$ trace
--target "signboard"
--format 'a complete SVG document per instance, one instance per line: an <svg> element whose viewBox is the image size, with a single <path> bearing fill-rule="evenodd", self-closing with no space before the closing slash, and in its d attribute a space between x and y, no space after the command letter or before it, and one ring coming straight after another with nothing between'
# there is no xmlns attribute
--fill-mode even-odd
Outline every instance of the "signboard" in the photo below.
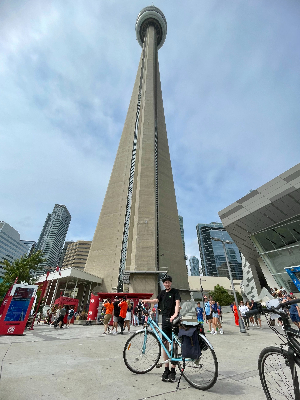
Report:
<svg viewBox="0 0 300 400"><path fill-rule="evenodd" d="M123 272L123 284L130 284L130 272Z"/></svg>
<svg viewBox="0 0 300 400"><path fill-rule="evenodd" d="M288 267L284 268L285 270L288 274L292 280L299 292L300 292L300 266L294 266L292 267Z"/></svg>
<svg viewBox="0 0 300 400"><path fill-rule="evenodd" d="M29 315L35 299L36 293L38 286L34 285L14 284L10 293L8 297L2 313L0 319L0 335L9 335L13 334L18 335L22 335L24 331Z"/></svg>

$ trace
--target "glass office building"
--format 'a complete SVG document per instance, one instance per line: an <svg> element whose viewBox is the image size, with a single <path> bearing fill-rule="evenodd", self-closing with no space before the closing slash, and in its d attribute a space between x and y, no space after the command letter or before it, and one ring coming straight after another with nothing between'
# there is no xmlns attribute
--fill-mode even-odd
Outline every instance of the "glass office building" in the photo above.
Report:
<svg viewBox="0 0 300 400"><path fill-rule="evenodd" d="M18 231L17 231L12 227L4 221L0 221L0 261L6 260L10 262L10 263L28 253L28 246L20 239L20 235ZM0 263L0 277L4 275L4 271Z"/></svg>
<svg viewBox="0 0 300 400"><path fill-rule="evenodd" d="M199 259L197 257L193 256L192 255L189 259L190 269L190 275L193 276L200 276Z"/></svg>
<svg viewBox="0 0 300 400"><path fill-rule="evenodd" d="M223 246L221 242L215 241L211 238L217 238L219 239L233 241L232 239L221 223L213 222L209 224L198 224L196 227L199 247L202 269L203 275L212 276L229 277L229 275ZM233 279L238 280L242 280L243 276L242 269L242 262L239 250L235 243L230 244L226 244L227 254L228 259L231 269Z"/></svg>

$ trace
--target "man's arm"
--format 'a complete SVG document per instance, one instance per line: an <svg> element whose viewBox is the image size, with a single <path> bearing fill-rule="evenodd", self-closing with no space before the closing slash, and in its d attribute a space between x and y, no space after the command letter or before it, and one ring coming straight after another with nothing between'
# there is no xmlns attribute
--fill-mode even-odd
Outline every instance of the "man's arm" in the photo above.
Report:
<svg viewBox="0 0 300 400"><path fill-rule="evenodd" d="M170 317L170 322L172 322L175 318L175 316L176 318L178 314L179 315L180 304L180 300L176 300L175 305L175 314L174 312L173 316Z"/></svg>
<svg viewBox="0 0 300 400"><path fill-rule="evenodd" d="M145 303L156 304L160 301L157 299L153 299L151 300L142 300L141 302L145 304Z"/></svg>

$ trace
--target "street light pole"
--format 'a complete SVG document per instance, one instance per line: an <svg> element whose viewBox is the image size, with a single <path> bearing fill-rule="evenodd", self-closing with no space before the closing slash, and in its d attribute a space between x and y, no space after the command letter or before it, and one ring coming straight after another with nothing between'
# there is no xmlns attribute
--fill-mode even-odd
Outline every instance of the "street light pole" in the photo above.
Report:
<svg viewBox="0 0 300 400"><path fill-rule="evenodd" d="M235 301L239 318L239 322L240 332L243 333L247 333L245 328L243 319L242 318L239 310L237 298L236 293L234 286L233 281L231 270L229 262L227 255L227 252L225 244L230 244L234 243L226 239L225 241L221 239L212 237L212 240L216 241L220 241L222 243L225 255L227 266L230 278L232 288Z"/></svg>

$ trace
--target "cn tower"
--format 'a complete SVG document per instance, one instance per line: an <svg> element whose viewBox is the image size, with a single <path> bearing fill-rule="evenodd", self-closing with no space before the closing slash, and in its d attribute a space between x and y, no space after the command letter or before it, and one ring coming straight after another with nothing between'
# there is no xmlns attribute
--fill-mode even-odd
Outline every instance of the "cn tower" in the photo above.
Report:
<svg viewBox="0 0 300 400"><path fill-rule="evenodd" d="M189 288L183 246L180 229L164 113L158 59L158 51L164 44L167 33L167 21L161 10L153 6L148 6L141 10L137 18L135 26L137 40L142 49L139 65L127 114L117 153L86 265L85 271L103 278L103 292L111 292L117 287L118 291L141 292L152 292L157 296L159 275L167 271L173 278L173 286L186 293Z"/></svg>

